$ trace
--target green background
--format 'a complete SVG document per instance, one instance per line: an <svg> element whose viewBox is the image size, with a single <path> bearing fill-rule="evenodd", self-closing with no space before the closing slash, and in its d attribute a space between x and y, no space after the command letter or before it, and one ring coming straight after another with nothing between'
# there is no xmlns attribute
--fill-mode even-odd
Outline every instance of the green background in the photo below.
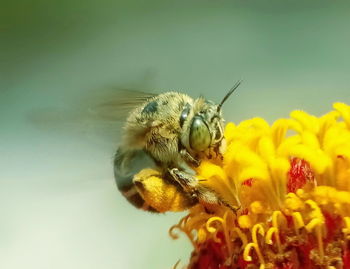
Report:
<svg viewBox="0 0 350 269"><path fill-rule="evenodd" d="M161 92L169 89L183 91L195 97L201 94L214 101L219 101L238 78L245 80L233 97L224 105L225 120L237 122L256 116L264 117L270 122L280 117L287 117L290 110L301 109L319 116L331 110L332 102L339 101L350 103L349 86L350 56L350 4L346 1L229 1L225 0L129 1L23 1L1 2L0 15L0 223L0 268L105 268L171 268L179 258L186 263L192 247L184 237L174 242L167 235L168 228L177 222L182 214L153 215L133 209L116 190L112 172L112 156L116 147L103 125L82 124L81 116L72 116L84 102L85 98L102 88L113 86L146 89ZM53 110L64 111L63 115L53 112L46 119L44 114Z"/></svg>

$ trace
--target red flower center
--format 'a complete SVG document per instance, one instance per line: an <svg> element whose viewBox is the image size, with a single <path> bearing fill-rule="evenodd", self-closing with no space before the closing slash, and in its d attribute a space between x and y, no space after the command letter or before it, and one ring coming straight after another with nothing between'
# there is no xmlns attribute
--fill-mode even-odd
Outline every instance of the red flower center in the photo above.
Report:
<svg viewBox="0 0 350 269"><path fill-rule="evenodd" d="M290 159L291 167L288 173L288 175L287 188L288 192L296 192L296 190L302 188L307 182L314 183L315 181L314 173L312 170L309 163L308 162L304 160L299 158L294 157Z"/></svg>

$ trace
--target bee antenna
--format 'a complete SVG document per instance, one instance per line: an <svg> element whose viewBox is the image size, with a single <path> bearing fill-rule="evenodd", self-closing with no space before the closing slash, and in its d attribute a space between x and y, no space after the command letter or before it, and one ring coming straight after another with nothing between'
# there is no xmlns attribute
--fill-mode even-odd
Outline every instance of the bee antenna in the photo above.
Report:
<svg viewBox="0 0 350 269"><path fill-rule="evenodd" d="M230 96L240 85L242 82L242 80L239 80L239 81L235 83L235 84L229 91L222 100L218 106L217 109L218 113L220 111L223 104Z"/></svg>

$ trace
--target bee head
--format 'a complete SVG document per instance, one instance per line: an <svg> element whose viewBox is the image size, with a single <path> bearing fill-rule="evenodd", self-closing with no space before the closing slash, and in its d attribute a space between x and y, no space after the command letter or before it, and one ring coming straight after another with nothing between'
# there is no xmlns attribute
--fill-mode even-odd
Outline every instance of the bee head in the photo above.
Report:
<svg viewBox="0 0 350 269"><path fill-rule="evenodd" d="M224 137L223 133L224 121L222 117L221 108L223 104L234 91L241 83L240 81L235 84L225 96L221 102L217 105L214 103L201 97L195 100L192 107L190 104L186 104L182 112L180 119L180 124L183 128L184 131L181 138L182 144L186 147L189 152L195 152L197 153L206 151L208 149L213 148L218 149Z"/></svg>

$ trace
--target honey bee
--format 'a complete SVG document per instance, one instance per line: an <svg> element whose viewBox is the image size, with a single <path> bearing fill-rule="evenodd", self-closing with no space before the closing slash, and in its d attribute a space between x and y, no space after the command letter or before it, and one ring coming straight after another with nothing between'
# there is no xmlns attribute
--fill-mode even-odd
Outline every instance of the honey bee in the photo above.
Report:
<svg viewBox="0 0 350 269"><path fill-rule="evenodd" d="M198 203L207 204L219 204L230 207L215 191L203 185L194 172L193 168L199 166L203 158L210 158L214 156L222 156L224 141L223 127L224 122L221 111L222 105L241 83L239 80L230 90L218 105L201 97L194 100L186 94L175 92L168 92L153 96L144 96L137 99L143 103L130 112L125 124L121 143L114 156L114 173L117 187L130 203L136 207L152 212L183 211Z"/></svg>

